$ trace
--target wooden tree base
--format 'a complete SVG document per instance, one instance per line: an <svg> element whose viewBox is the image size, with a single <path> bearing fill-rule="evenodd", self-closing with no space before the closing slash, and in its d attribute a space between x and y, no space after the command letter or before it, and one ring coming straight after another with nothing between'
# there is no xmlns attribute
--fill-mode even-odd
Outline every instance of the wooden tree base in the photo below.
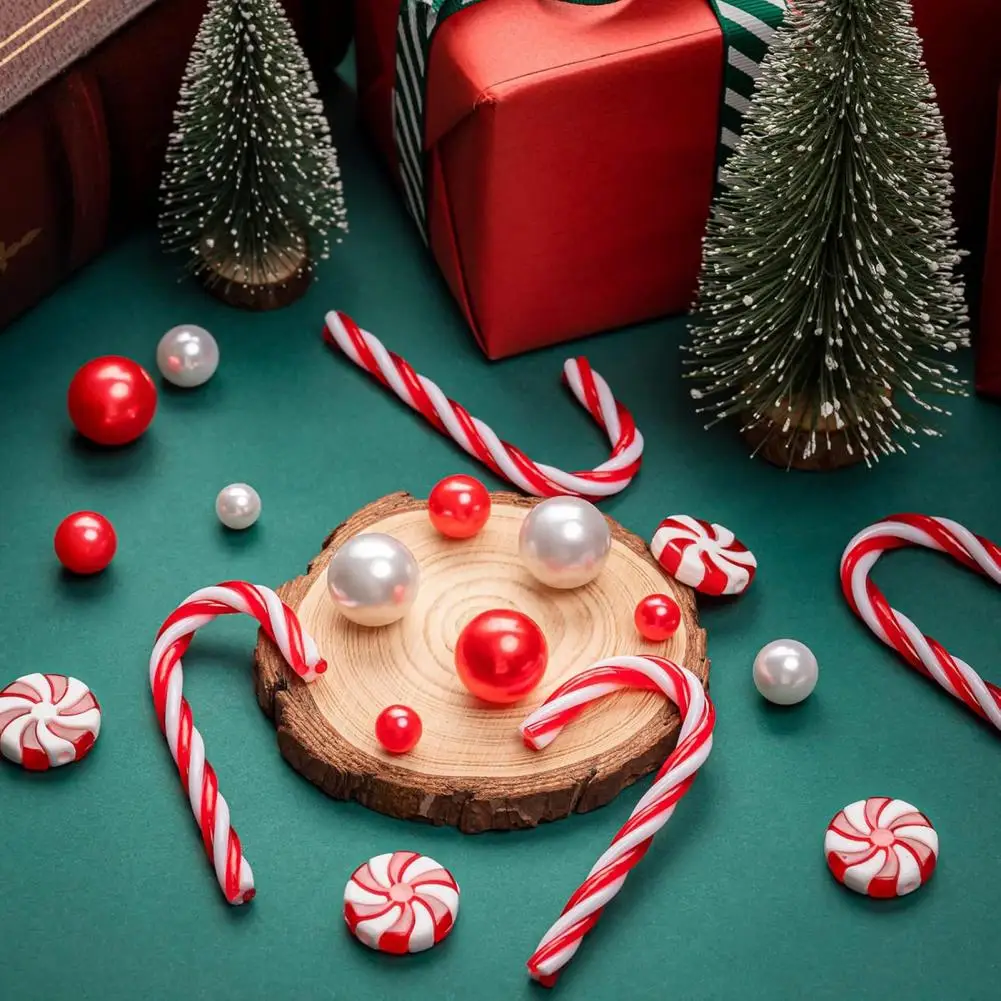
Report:
<svg viewBox="0 0 1001 1001"><path fill-rule="evenodd" d="M752 424L751 415L747 416L741 435L751 448L754 455L782 468L809 471L829 471L854 465L865 460L861 448L850 449L850 428L843 424L839 429L835 416L822 417L815 406L800 402L775 407L763 414L761 419ZM804 452L816 433L816 449L804 458Z"/></svg>
<svg viewBox="0 0 1001 1001"><path fill-rule="evenodd" d="M601 657L647 652L671 658L708 681L705 634L699 626L693 592L664 575L641 540L610 519L614 543L608 563L594 583L572 591L553 591L534 581L517 558L517 536L526 510L537 502L511 493L493 493L491 519L478 537L464 541L443 539L429 525L426 502L398 492L366 506L332 533L304 575L278 588L328 660L328 671L309 686L290 673L274 645L261 634L255 654L255 684L260 705L276 724L280 751L295 769L334 798L352 799L389 816L453 825L466 832L527 827L604 805L623 788L660 764L676 742L680 721L677 709L658 694L622 692L585 711L546 751L532 752L521 741L517 724L557 686ZM516 608L535 618L547 636L551 659L539 688L515 707L488 706L469 695L455 676L453 652L460 629L476 614L494 607ZM416 604L402 621L375 631L354 625L338 614L326 593L325 570L332 555L346 539L363 531L385 531L409 545L422 569L422 580ZM411 705L421 715L425 732L412 753L396 758L380 750L373 733L376 714L393 702ZM658 644L644 642L633 627L634 604L650 592L672 593L683 611L682 625L669 642Z"/></svg>
<svg viewBox="0 0 1001 1001"><path fill-rule="evenodd" d="M788 434L781 434L781 425L759 424L742 431L742 438L752 448L754 455L780 468L808 471L830 471L851 466L863 461L864 457L860 449L856 447L853 452L848 452L848 440L844 431L834 430L828 432L818 431L817 447L815 452L804 458L804 451L810 439L811 431L804 429L799 429L791 439Z"/></svg>
<svg viewBox="0 0 1001 1001"><path fill-rule="evenodd" d="M305 294L312 281L312 267L304 246L301 252L294 260L275 260L265 269L258 271L248 270L236 261L221 261L205 256L198 275L208 291L228 305L254 311L264 311L287 306Z"/></svg>

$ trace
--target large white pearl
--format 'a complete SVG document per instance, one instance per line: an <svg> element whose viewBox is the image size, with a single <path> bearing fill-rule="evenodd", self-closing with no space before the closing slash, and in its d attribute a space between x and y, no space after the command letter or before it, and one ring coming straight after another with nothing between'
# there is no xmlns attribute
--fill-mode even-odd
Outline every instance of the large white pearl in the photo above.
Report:
<svg viewBox="0 0 1001 1001"><path fill-rule="evenodd" d="M248 528L258 520L262 509L261 499L256 490L246 483L233 483L223 488L217 496L215 506L217 515L222 524L230 529L239 530Z"/></svg>
<svg viewBox="0 0 1001 1001"><path fill-rule="evenodd" d="M360 625L374 627L387 625L401 619L416 599L420 577L420 569L411 551L396 538L382 533L363 533L350 538L335 553L328 566L326 578L328 591L336 607L349 620Z"/></svg>
<svg viewBox="0 0 1001 1001"><path fill-rule="evenodd" d="M818 681L819 671L817 659L809 648L801 642L789 639L779 639L766 644L755 657L753 667L753 680L758 691L767 700L778 705L792 705L803 701L812 693Z"/></svg>
<svg viewBox="0 0 1001 1001"><path fill-rule="evenodd" d="M519 534L519 555L524 565L537 580L550 587L564 589L578 588L592 581L603 568L611 548L611 534L606 520L594 505L580 498L563 496L548 499L535 506L524 519Z"/></svg>
<svg viewBox="0 0 1001 1001"><path fill-rule="evenodd" d="M183 388L191 388L201 385L210 379L217 369L219 361L219 351L216 339L206 330L196 325L184 324L170 329L162 337L157 345L156 360L159 371L168 382Z"/></svg>

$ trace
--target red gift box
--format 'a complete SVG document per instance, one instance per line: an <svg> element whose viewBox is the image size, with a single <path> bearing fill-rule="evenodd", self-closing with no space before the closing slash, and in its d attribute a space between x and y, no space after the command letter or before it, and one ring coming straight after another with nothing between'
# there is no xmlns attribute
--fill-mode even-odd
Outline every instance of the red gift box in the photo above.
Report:
<svg viewBox="0 0 1001 1001"><path fill-rule="evenodd" d="M1001 198L1001 176L994 181L993 207L990 211L992 167L997 173L994 124L1001 81L1001 59L997 58L1001 40L1001 5L995 0L913 0L915 22L923 40L927 64L938 97L953 158L956 193L953 203L962 247L972 253L965 268L975 318L979 294L979 328L974 332L977 349L976 387L979 392L1001 397ZM991 231L988 235L988 214L992 216Z"/></svg>
<svg viewBox="0 0 1001 1001"><path fill-rule="evenodd" d="M598 5L537 0L490 0L463 9L439 23L428 58L423 157L427 239L444 276L486 355L497 358L689 308L697 281L702 239L715 180L725 51L722 28L708 0L623 0ZM357 62L361 110L384 156L400 175L393 107L398 58L400 0L360 0L356 4Z"/></svg>
<svg viewBox="0 0 1001 1001"><path fill-rule="evenodd" d="M983 261L990 183L994 152L993 123L996 97L1001 80L1001 4L994 0L913 0L914 20L922 39L926 62L941 110L952 155L956 191L954 209L962 247L972 253L971 278L976 279Z"/></svg>

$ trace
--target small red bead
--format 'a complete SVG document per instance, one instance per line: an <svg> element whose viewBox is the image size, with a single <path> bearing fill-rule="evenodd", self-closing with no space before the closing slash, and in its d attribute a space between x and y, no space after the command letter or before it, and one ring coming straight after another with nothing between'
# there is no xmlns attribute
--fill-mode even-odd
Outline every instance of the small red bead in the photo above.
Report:
<svg viewBox="0 0 1001 1001"><path fill-rule="evenodd" d="M548 657L547 643L539 626L528 616L513 610L496 609L484 612L473 618L460 632L455 649L455 660L458 677L471 694L486 702L498 704L510 704L521 699L537 686L545 673Z"/></svg>
<svg viewBox="0 0 1001 1001"><path fill-rule="evenodd" d="M634 614L634 621L637 629L644 639L654 642L663 642L675 633L681 623L681 611L676 601L665 594L653 594L644 598L637 604Z"/></svg>
<svg viewBox="0 0 1001 1001"><path fill-rule="evenodd" d="M444 536L455 539L465 539L476 535L486 523L490 514L490 496L484 485L473 477L459 474L444 478L435 485L428 498L428 514L433 527Z"/></svg>
<svg viewBox="0 0 1001 1001"><path fill-rule="evenodd" d="M157 393L155 385L146 370L136 362L122 356L104 356L89 361L78 370L69 386L67 404L71 421L81 435L101 445L120 445L133 441L145 431L153 419L157 404Z"/></svg>
<svg viewBox="0 0 1001 1001"><path fill-rule="evenodd" d="M59 562L70 571L77 574L93 574L105 569L114 557L117 546L117 537L111 522L101 514L90 511L80 511L66 517L58 526L54 538L54 549Z"/></svg>
<svg viewBox="0 0 1001 1001"><path fill-rule="evenodd" d="M394 754L403 754L412 750L421 738L423 728L421 719L416 711L406 705L391 705L380 712L375 723L375 737L387 752Z"/></svg>

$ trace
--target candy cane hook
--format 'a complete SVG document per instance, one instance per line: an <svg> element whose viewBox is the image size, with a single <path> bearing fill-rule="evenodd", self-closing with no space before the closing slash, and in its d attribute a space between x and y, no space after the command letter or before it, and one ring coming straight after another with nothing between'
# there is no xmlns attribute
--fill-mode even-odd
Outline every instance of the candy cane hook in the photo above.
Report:
<svg viewBox="0 0 1001 1001"><path fill-rule="evenodd" d="M150 680L157 717L190 800L191 809L202 833L205 849L227 901L234 905L248 902L255 894L252 869L243 855L239 837L231 826L229 806L219 791L215 771L206 759L203 739L194 725L190 706L182 694L183 674L181 659L197 630L220 615L243 613L253 616L276 645L291 668L306 682L312 681L327 668L312 639L304 633L293 611L269 588L232 580L194 592L166 619L158 633L150 661Z"/></svg>
<svg viewBox="0 0 1001 1001"><path fill-rule="evenodd" d="M349 315L333 310L326 315L325 340L342 351L353 362L398 396L405 404L420 413L429 423L494 472L528 494L545 497L569 494L596 500L624 491L640 469L644 444L630 412L615 399L606 381L592 369L585 358L567 359L562 376L578 401L606 432L613 449L609 459L592 470L568 472L536 462L515 446L501 440L491 428L444 394L434 382L417 372L402 358L387 349L374 335L359 328Z"/></svg>
<svg viewBox="0 0 1001 1001"><path fill-rule="evenodd" d="M881 641L894 649L916 670L934 680L950 694L1001 730L1001 688L983 680L971 666L948 652L934 639L923 634L908 617L890 606L883 592L868 578L873 566L885 551L912 545L925 547L946 553L970 569L1001 585L1001 547L949 519L918 514L898 514L872 525L858 533L848 544L842 557L840 572L843 593L851 608Z"/></svg>
<svg viewBox="0 0 1001 1001"><path fill-rule="evenodd" d="M572 959L585 935L597 922L606 904L619 892L628 875L646 853L656 832L665 825L711 751L715 711L698 678L690 671L667 660L652 656L625 656L599 661L555 690L542 705L522 723L520 729L528 747L539 750L548 746L565 726L593 701L625 688L659 691L678 706L683 721L676 746L659 770L652 785L636 805L629 818L564 907L558 920L546 932L527 964L531 976L546 986L553 986L562 968Z"/></svg>

